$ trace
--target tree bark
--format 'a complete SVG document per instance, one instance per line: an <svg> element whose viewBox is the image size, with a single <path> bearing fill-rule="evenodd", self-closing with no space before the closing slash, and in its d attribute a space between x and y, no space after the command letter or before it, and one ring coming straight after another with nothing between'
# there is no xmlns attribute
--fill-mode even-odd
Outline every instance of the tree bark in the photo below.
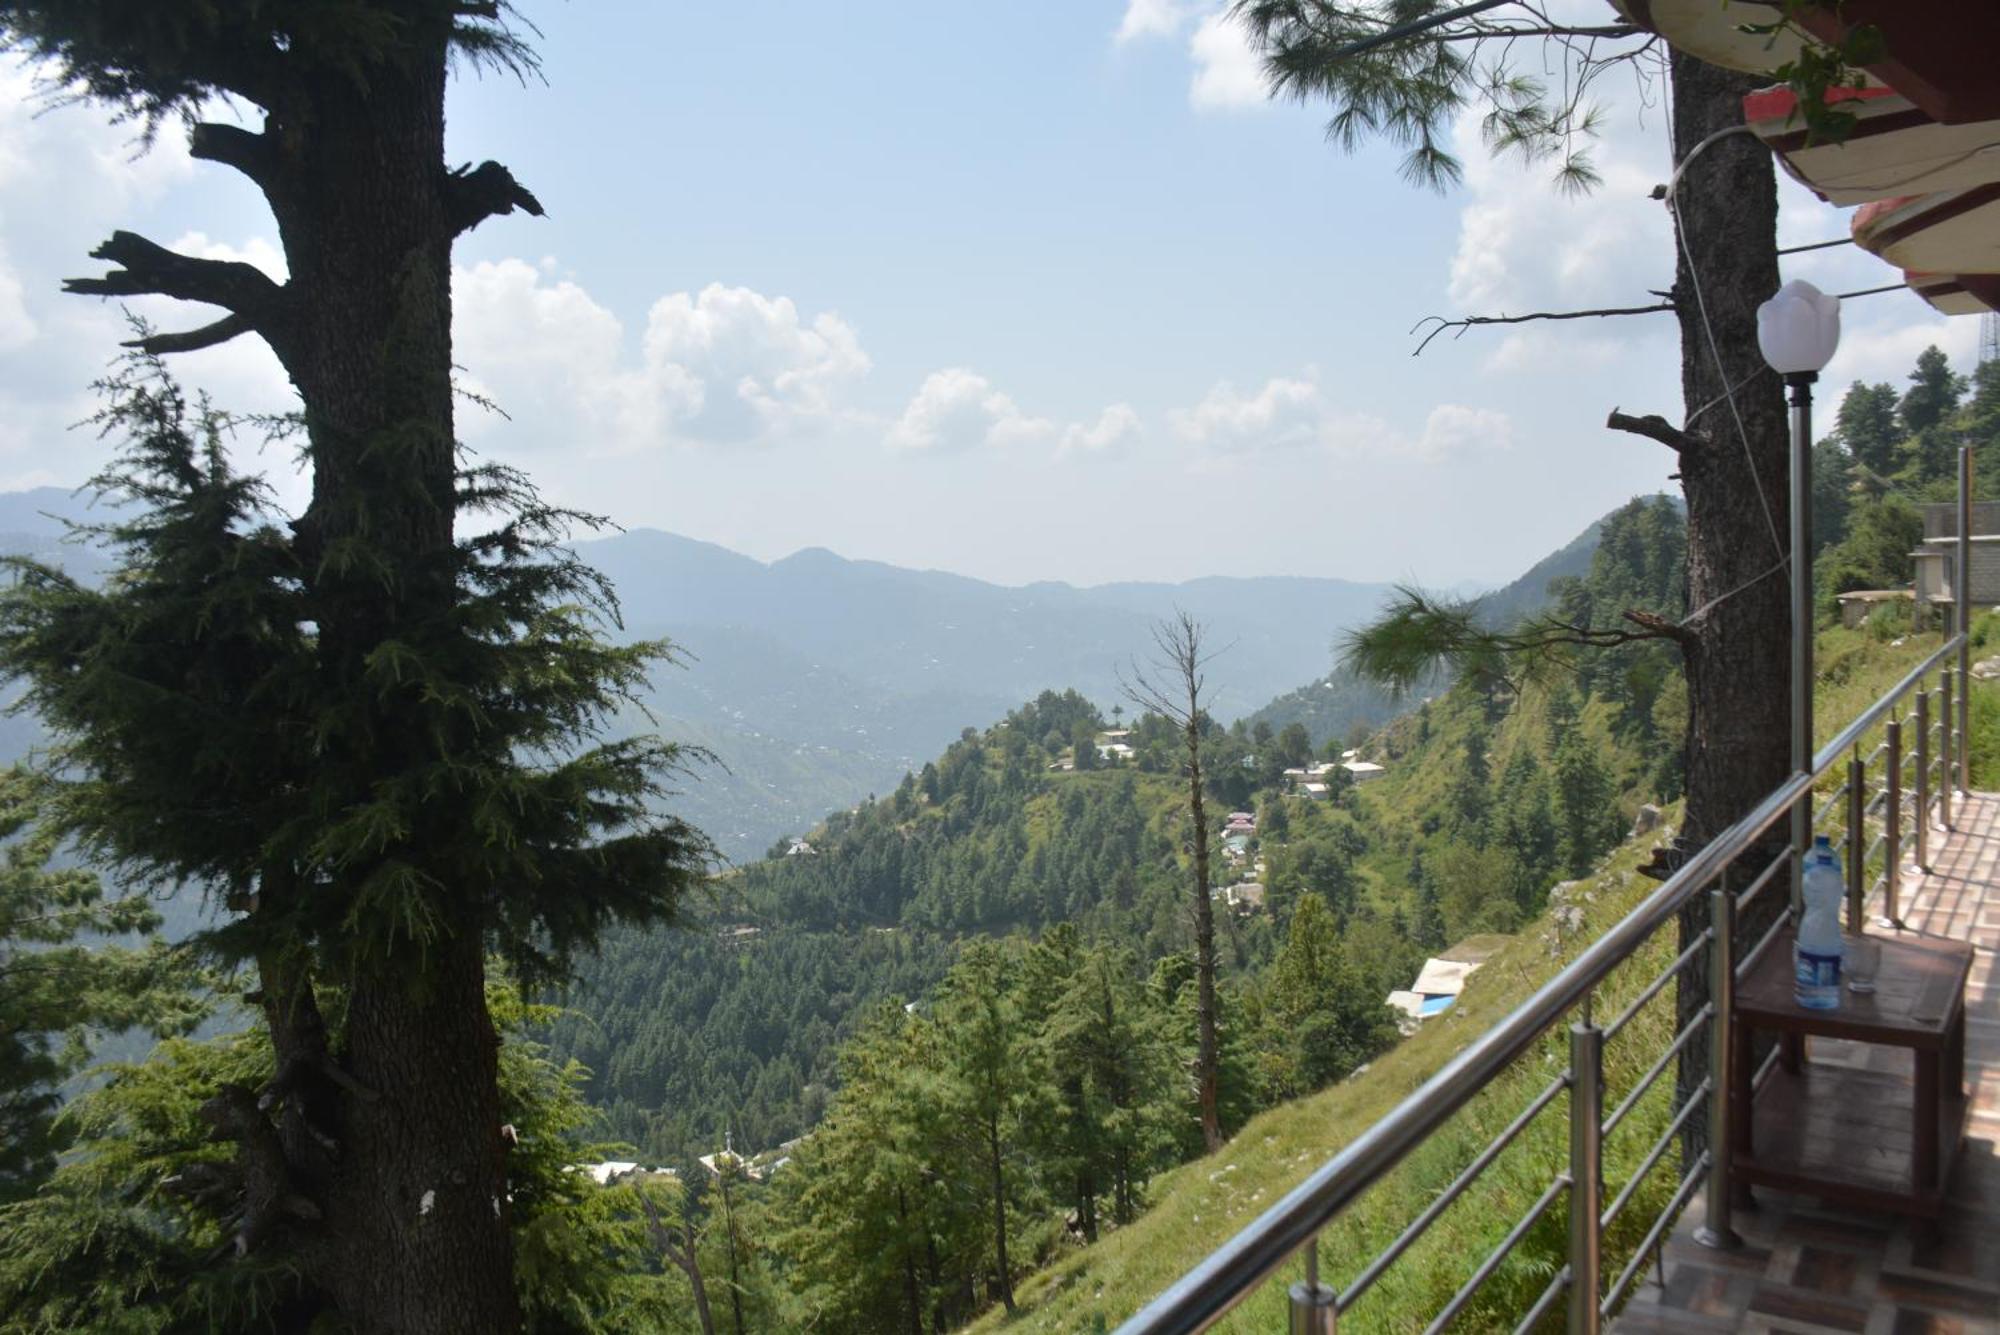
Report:
<svg viewBox="0 0 2000 1335"><path fill-rule="evenodd" d="M1786 779L1789 769L1789 606L1783 535L1788 532L1788 431L1780 383L1764 366L1756 337L1756 307L1778 289L1775 173L1770 153L1750 135L1732 135L1709 145L1686 169L1675 197L1676 227L1683 243L1676 274L1686 415L1679 461L1687 507L1688 602L1694 639L1683 644L1690 705L1686 750L1686 812L1678 848L1691 851L1708 843ZM1671 57L1673 135L1677 163L1710 133L1741 124L1741 98L1761 80L1705 64L1677 51ZM1678 981L1678 1014L1687 1024L1707 1000L1706 961L1697 961ZM1684 1049L1677 1082L1685 1099L1707 1074L1706 1033ZM1783 904L1782 889L1765 895L1739 931L1739 940L1754 940ZM1707 927L1708 904L1702 895L1681 916L1683 949ZM1689 1162L1707 1143L1705 1118L1692 1118L1682 1141ZM1742 866L1753 872L1783 844L1783 828Z"/></svg>
<svg viewBox="0 0 2000 1335"><path fill-rule="evenodd" d="M278 223L290 274L283 321L261 328L302 396L313 464L313 499L296 532L318 620L322 698L346 702L354 723L328 737L322 769L361 802L381 780L411 771L465 740L435 733L435 717L415 694L382 694L363 684L370 654L416 625L441 625L456 596L451 560L456 466L451 382L450 243L443 162L447 24L433 19L408 60L371 70L365 89L348 75L318 74L285 100L296 122L271 125L256 147L231 139L228 156L253 162ZM331 979L346 991L347 1021L335 1062L375 1098L343 1094L333 1120L338 1154L313 1156L303 1136L287 1135L294 1171L319 1186L326 1219L302 1244L308 1273L359 1332L515 1331L522 1322L513 1282L497 1077L497 1037L486 1008L480 889L452 883L438 866L431 939L392 951L358 948ZM430 850L461 841L445 803L375 859L336 870L344 902L356 902L367 879L401 863L424 873ZM284 1023L274 1012L271 1028L280 1068L324 1063L324 1030L316 1023ZM310 1001L310 981L266 977L267 997ZM390 562L387 572L352 567L342 558L358 546ZM323 1106L333 1098L321 1083L311 1102Z"/></svg>
<svg viewBox="0 0 2000 1335"><path fill-rule="evenodd" d="M1196 945L1198 1026L1197 1091L1205 1152L1214 1153L1224 1141L1219 1116L1219 1049L1217 1029L1215 928L1213 904L1209 891L1210 876L1208 842L1199 748L1201 716L1198 695L1190 679L1186 729L1194 863L1193 888Z"/></svg>

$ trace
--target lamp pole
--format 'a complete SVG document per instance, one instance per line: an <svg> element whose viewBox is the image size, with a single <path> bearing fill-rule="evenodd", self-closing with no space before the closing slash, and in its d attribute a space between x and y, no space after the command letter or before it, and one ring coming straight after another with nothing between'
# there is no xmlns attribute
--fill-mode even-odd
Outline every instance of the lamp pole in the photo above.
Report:
<svg viewBox="0 0 2000 1335"><path fill-rule="evenodd" d="M1785 372L1791 420L1790 493L1791 634L1791 760L1794 773L1810 772L1813 762L1813 702L1814 662L1811 437L1812 387L1818 377L1815 370ZM1794 908L1801 906L1804 852L1812 845L1812 795L1809 789L1791 812L1791 889Z"/></svg>
<svg viewBox="0 0 2000 1335"><path fill-rule="evenodd" d="M1794 773L1809 774L1813 764L1813 608L1811 494L1811 387L1836 350L1840 335L1839 300L1802 281L1788 282L1758 310L1758 339L1763 356L1788 387L1791 418L1790 495L1789 499L1791 590L1791 760ZM1812 796L1809 789L1791 813L1791 884L1793 908L1800 907L1804 856L1811 843Z"/></svg>

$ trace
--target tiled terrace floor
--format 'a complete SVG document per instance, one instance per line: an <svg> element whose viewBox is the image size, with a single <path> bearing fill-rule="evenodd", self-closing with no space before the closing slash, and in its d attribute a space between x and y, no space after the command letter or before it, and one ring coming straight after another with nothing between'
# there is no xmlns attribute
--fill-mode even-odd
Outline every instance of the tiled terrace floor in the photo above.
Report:
<svg viewBox="0 0 2000 1335"><path fill-rule="evenodd" d="M1699 1195L1664 1251L1663 1267L1640 1289L1613 1328L1618 1335L1703 1331L1800 1332L1843 1331L1882 1335L2000 1331L2000 980L1995 977L2000 930L2000 795L1974 793L1957 808L1956 830L1947 835L1928 877L1906 869L1903 918L1908 927L1975 943L1976 952L1967 991L1966 1077L1974 1103L1943 1219L1935 1225L1826 1207L1810 1199L1759 1189L1757 1210L1735 1212L1734 1223L1745 1244L1735 1251L1709 1251L1691 1238L1703 1218ZM1848 1054L1815 1043L1815 1056L1838 1060ZM1855 1060L1868 1058L1848 1045Z"/></svg>

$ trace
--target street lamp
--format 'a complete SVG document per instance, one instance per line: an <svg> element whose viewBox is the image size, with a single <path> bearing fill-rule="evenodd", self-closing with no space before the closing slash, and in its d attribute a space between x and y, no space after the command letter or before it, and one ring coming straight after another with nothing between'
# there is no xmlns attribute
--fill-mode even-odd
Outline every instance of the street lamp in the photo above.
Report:
<svg viewBox="0 0 2000 1335"><path fill-rule="evenodd" d="M1811 492L1811 386L1836 350L1840 335L1839 298L1825 294L1808 282L1793 279L1758 308L1758 342L1765 359L1788 386L1791 411L1790 534L1792 641L1791 678L1791 759L1795 773L1809 773L1813 760L1813 619ZM1811 795L1809 791L1791 813L1793 905L1798 905L1804 852L1811 844Z"/></svg>

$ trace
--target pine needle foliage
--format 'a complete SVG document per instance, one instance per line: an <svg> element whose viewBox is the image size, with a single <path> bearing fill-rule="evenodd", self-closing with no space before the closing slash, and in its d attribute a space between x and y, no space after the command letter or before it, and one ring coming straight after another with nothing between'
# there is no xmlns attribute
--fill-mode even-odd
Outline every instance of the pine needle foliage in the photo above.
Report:
<svg viewBox="0 0 2000 1335"><path fill-rule="evenodd" d="M44 784L30 773L13 768L0 776L0 990L0 1203L26 1194L52 1170L66 1137L55 1121L62 1083L88 1061L90 1034L142 1027L162 1036L190 1030L206 1011L191 987L196 975L189 956L152 937L135 946L118 940L158 929L161 916L143 896L108 898L98 877L87 869L51 867L58 839L38 818Z"/></svg>
<svg viewBox="0 0 2000 1335"><path fill-rule="evenodd" d="M506 0L435 0L414 4L385 0L56 0L0 0L0 49L23 52L52 71L57 98L97 100L142 125L148 137L167 120L193 121L203 107L226 94L254 87L261 105L282 104L286 75L304 56L366 88L370 69L397 57L429 30L441 31L454 57L473 68L531 77L539 71L538 57L516 27L529 27Z"/></svg>
<svg viewBox="0 0 2000 1335"><path fill-rule="evenodd" d="M156 1333L191 1331L287 1332L328 1329L310 1287L286 1257L254 1252L225 1267L215 1261L231 1248L226 1216L213 1208L231 1171L232 1150L214 1141L202 1107L210 1089L260 1086L274 1075L273 1049L261 1030L204 1041L171 1038L143 1062L109 1066L105 1081L65 1109L60 1124L76 1149L37 1196L0 1209L0 1335L45 1335L73 1331ZM618 1151L590 1138L597 1116L582 1097L583 1068L553 1062L526 1032L552 1019L550 1008L525 1004L515 986L489 983L487 1005L504 1036L499 1063L501 1106L516 1141L509 1155L507 1217L515 1239L515 1280L530 1329L581 1334L678 1329L672 1313L685 1299L684 1285L663 1273L647 1239L638 1186L601 1187L575 1166ZM320 1005L339 1024L340 998L323 993Z"/></svg>
<svg viewBox="0 0 2000 1335"><path fill-rule="evenodd" d="M1652 47L1653 37L1624 22L1566 23L1553 21L1534 3L1501 4L1470 14L1458 0L1237 0L1232 10L1261 52L1275 92L1302 101L1325 100L1333 109L1326 128L1328 140L1350 153L1371 138L1382 137L1406 150L1401 172L1406 182L1441 192L1462 182L1463 164L1449 146L1453 123L1466 110L1478 112L1481 136L1491 151L1516 155L1526 163L1553 163L1553 182L1566 193L1582 193L1602 183L1588 150L1602 123L1593 85L1608 72L1629 66L1643 83L1649 74L1638 59Z"/></svg>
<svg viewBox="0 0 2000 1335"><path fill-rule="evenodd" d="M664 642L610 643L618 607L609 585L561 544L582 516L544 505L520 474L491 464L460 469L457 509L487 522L448 549L446 570L415 572L453 585L441 612L380 643L355 675L318 653L319 598L352 596L350 580L308 580L264 483L230 466L231 419L204 400L190 400L154 357L136 352L103 383L99 430L120 442L118 461L90 484L110 515L76 534L113 552L118 567L103 588L89 588L49 565L17 558L0 601L0 669L26 687L15 708L33 711L55 733L53 826L123 874L144 882L197 882L234 914L201 941L229 962L273 952L310 952L322 982L429 945L448 924L472 924L530 980L557 978L610 921L662 921L704 876L711 850L698 831L659 811L692 754L654 737L594 740L673 651ZM386 753L403 761L391 770L362 763ZM378 735L392 718L402 735Z"/></svg>

